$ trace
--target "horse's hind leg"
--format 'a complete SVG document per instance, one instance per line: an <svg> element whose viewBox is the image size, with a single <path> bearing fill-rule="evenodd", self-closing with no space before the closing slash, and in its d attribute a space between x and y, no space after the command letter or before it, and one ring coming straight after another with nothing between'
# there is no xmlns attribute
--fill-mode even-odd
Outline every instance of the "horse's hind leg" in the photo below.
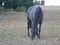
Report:
<svg viewBox="0 0 60 45"><path fill-rule="evenodd" d="M39 28L38 26L39 30L38 28L38 34L37 35L38 39L40 39L40 35L41 29L42 22L43 21L39 22Z"/></svg>

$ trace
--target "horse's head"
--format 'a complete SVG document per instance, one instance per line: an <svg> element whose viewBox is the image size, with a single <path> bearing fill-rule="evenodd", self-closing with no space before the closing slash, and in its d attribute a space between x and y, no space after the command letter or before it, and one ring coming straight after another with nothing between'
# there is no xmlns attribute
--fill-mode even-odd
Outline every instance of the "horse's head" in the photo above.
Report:
<svg viewBox="0 0 60 45"><path fill-rule="evenodd" d="M35 38L35 35L39 34L38 33L38 28L36 26L33 30L33 34Z"/></svg>

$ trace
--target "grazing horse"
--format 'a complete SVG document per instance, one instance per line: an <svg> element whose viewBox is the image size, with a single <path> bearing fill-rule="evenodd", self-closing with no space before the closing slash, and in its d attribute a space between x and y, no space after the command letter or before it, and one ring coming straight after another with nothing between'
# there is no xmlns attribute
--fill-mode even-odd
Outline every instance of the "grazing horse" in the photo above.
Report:
<svg viewBox="0 0 60 45"><path fill-rule="evenodd" d="M38 5L30 7L29 7L27 11L27 15L28 13L27 18L27 23L28 27L27 25L28 32L28 36L30 36L29 28L30 30L31 28L31 39L35 39L34 38L36 34L39 40L40 39L40 35L42 22L43 18L43 13L41 7Z"/></svg>

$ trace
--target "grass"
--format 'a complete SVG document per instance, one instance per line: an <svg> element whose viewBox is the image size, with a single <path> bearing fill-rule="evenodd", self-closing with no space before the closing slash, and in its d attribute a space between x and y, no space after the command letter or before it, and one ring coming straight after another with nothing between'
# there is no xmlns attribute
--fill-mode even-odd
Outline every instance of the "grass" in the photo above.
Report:
<svg viewBox="0 0 60 45"><path fill-rule="evenodd" d="M43 11L44 12L44 20L43 20L43 24L42 24L41 39L40 40L37 39L37 37L35 38L35 40L32 41L31 38L27 36L27 20L26 20L26 13L23 12L20 12L19 13L17 12L17 13L7 13L7 16L5 16L5 18L4 18L2 20L0 19L0 45L59 45L60 44L60 15L59 14L60 14L60 12L59 12L60 10L58 10L55 12L55 9L53 11L52 10L49 10L47 9L45 10L44 8ZM48 7L50 9L50 8ZM52 7L53 8L53 7ZM54 8L55 8L55 7ZM48 11L47 10L48 10Z"/></svg>

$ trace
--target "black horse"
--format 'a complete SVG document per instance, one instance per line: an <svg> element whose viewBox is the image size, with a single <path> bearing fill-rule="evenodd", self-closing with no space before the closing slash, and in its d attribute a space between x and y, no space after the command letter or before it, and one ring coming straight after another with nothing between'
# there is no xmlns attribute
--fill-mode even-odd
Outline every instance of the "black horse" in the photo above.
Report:
<svg viewBox="0 0 60 45"><path fill-rule="evenodd" d="M30 36L29 28L31 31L31 37L33 40L36 34L39 40L40 38L41 26L42 25L43 17L43 13L41 7L38 5L35 6L29 7L27 11L27 15L28 13L27 18L27 23L28 27L27 25L28 32L28 36Z"/></svg>

